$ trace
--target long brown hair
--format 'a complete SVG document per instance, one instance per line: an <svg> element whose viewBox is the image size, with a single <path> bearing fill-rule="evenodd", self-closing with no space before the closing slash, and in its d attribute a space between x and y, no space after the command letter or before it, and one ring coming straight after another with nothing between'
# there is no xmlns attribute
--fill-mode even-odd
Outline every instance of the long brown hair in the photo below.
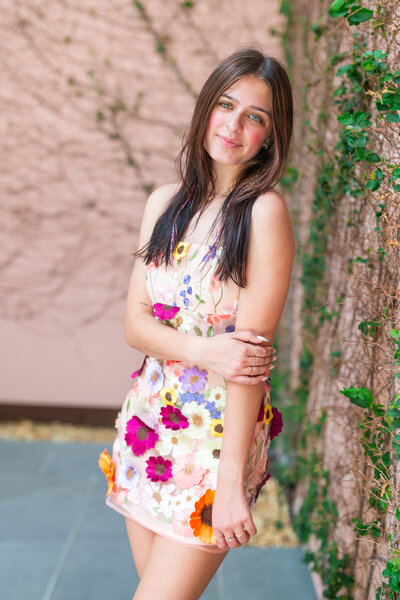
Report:
<svg viewBox="0 0 400 600"><path fill-rule="evenodd" d="M256 156L244 163L236 178L233 190L225 199L219 217L221 228L216 244L223 246L216 273L223 282L230 278L241 287L246 286L246 272L251 213L252 207L257 197L269 190L280 180L286 169L293 127L293 102L290 82L285 69L276 58L265 56L255 48L244 48L233 53L218 65L206 81L197 99L192 120L178 158L181 186L157 221L149 242L135 254L148 264L152 261L169 264L174 244L183 237L193 216L204 207L204 199L215 191L215 177L211 158L204 148L204 143L208 122L212 111L221 95L238 80L247 75L252 74L265 81L272 89L272 130L267 148L262 147Z"/></svg>

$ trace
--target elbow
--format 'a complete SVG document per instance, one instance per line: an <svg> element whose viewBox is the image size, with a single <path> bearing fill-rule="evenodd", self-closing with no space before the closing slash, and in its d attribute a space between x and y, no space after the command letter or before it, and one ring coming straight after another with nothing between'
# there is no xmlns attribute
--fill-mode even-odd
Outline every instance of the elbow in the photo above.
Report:
<svg viewBox="0 0 400 600"><path fill-rule="evenodd" d="M137 337L135 333L133 324L126 320L124 326L124 338L127 344L133 348L137 348L137 344L136 346L135 341Z"/></svg>

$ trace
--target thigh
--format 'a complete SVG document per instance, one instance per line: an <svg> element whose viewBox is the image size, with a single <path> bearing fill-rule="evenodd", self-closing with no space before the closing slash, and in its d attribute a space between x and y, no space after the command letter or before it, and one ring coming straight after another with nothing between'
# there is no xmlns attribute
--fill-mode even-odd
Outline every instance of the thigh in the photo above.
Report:
<svg viewBox="0 0 400 600"><path fill-rule="evenodd" d="M171 541L156 534L139 586L133 600L174 600L198 600L227 554L228 553L212 553Z"/></svg>
<svg viewBox="0 0 400 600"><path fill-rule="evenodd" d="M155 533L144 527L135 521L129 518L125 518L125 522L133 557L139 578L141 578L147 562L153 543L155 537Z"/></svg>

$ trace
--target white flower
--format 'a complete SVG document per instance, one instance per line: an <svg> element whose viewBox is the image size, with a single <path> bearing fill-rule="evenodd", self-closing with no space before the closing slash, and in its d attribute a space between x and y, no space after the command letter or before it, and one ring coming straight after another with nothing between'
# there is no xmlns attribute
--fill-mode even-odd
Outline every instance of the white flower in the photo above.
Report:
<svg viewBox="0 0 400 600"><path fill-rule="evenodd" d="M218 471L219 459L222 443L222 438L217 438L204 443L200 447L195 453L195 464L214 473Z"/></svg>
<svg viewBox="0 0 400 600"><path fill-rule="evenodd" d="M140 478L140 474L138 468L134 464L132 460L124 458L121 462L118 468L118 480L122 487L129 490L137 486L138 482Z"/></svg>
<svg viewBox="0 0 400 600"><path fill-rule="evenodd" d="M128 492L127 496L128 500L134 504L138 504L141 503L142 499L142 494L139 488L140 487L135 487Z"/></svg>
<svg viewBox="0 0 400 600"><path fill-rule="evenodd" d="M189 311L181 311L174 317L174 321L177 330L183 333L191 331L193 324L193 318Z"/></svg>
<svg viewBox="0 0 400 600"><path fill-rule="evenodd" d="M200 439L207 435L211 421L209 412L203 406L199 405L194 401L183 404L181 411L189 419L189 428L185 430L189 436L196 439Z"/></svg>
<svg viewBox="0 0 400 600"><path fill-rule="evenodd" d="M172 509L174 513L178 512L178 513L186 510L190 508L193 512L195 503L198 499L198 496L191 489L187 489L181 493L176 495L172 498L171 503Z"/></svg>
<svg viewBox="0 0 400 600"><path fill-rule="evenodd" d="M146 369L146 381L152 392L156 394L161 390L163 386L164 376L160 365L157 360L151 360Z"/></svg>
<svg viewBox="0 0 400 600"><path fill-rule="evenodd" d="M221 411L225 409L226 394L226 390L222 387L218 386L219 387L211 388L210 390L210 394L208 398L208 400L213 401L215 404L216 410Z"/></svg>
<svg viewBox="0 0 400 600"><path fill-rule="evenodd" d="M172 493L175 488L175 484L161 484L158 482L151 482L143 489L142 505L149 510L155 515L162 514L167 519L172 517L172 506L171 502L172 498Z"/></svg>
<svg viewBox="0 0 400 600"><path fill-rule="evenodd" d="M185 430L179 431L167 430L166 428L162 427L159 440L156 444L156 450L163 456L171 455L173 457L177 457L191 452L191 439L186 435Z"/></svg>

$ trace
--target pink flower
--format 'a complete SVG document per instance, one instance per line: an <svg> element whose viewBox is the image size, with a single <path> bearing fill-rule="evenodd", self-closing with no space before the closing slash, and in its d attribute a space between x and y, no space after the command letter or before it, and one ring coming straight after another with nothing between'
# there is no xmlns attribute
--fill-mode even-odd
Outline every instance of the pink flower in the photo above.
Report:
<svg viewBox="0 0 400 600"><path fill-rule="evenodd" d="M161 408L161 412L162 422L167 429L171 429L175 431L181 429L185 429L189 426L189 422L187 418L182 413L179 409L171 405L166 406Z"/></svg>
<svg viewBox="0 0 400 600"><path fill-rule="evenodd" d="M195 393L203 390L207 381L207 376L205 371L200 371L194 366L189 369L184 369L182 374L179 378L179 380L182 384L182 390L185 392Z"/></svg>
<svg viewBox="0 0 400 600"><path fill-rule="evenodd" d="M276 437L281 433L283 426L282 414L280 413L276 407L272 407L273 417L271 421L270 428L270 440L271 440L275 437Z"/></svg>
<svg viewBox="0 0 400 600"><path fill-rule="evenodd" d="M221 281L215 273L214 273L210 281L210 289L212 293L214 293L219 290L219 289L221 286Z"/></svg>
<svg viewBox="0 0 400 600"><path fill-rule="evenodd" d="M167 460L160 456L159 457L151 456L146 462L148 466L146 469L147 477L153 482L159 482L157 481L165 482L169 480L172 476L171 465L172 467L172 462L169 460Z"/></svg>
<svg viewBox="0 0 400 600"><path fill-rule="evenodd" d="M220 320L224 319L228 319L231 315L227 314L214 314L210 313L207 317L207 322L211 324L216 324L220 322Z"/></svg>
<svg viewBox="0 0 400 600"><path fill-rule="evenodd" d="M126 429L125 440L128 446L131 446L132 451L135 456L139 456L145 453L149 449L154 447L159 438L158 434L154 430L154 429L145 424L139 417L134 416L127 422Z"/></svg>
<svg viewBox="0 0 400 600"><path fill-rule="evenodd" d="M173 476L176 482L182 489L189 488L200 483L206 471L200 467L197 467L194 462L194 453L191 454L179 456L174 462L172 469Z"/></svg>
<svg viewBox="0 0 400 600"><path fill-rule="evenodd" d="M179 535L185 537L191 538L193 534L192 529L189 524L192 509L191 508L188 510L174 513L173 527L175 532Z"/></svg>
<svg viewBox="0 0 400 600"><path fill-rule="evenodd" d="M171 305L159 303L154 303L153 308L154 316L161 320L168 320L173 319L177 312L179 312L180 308L171 306Z"/></svg>

